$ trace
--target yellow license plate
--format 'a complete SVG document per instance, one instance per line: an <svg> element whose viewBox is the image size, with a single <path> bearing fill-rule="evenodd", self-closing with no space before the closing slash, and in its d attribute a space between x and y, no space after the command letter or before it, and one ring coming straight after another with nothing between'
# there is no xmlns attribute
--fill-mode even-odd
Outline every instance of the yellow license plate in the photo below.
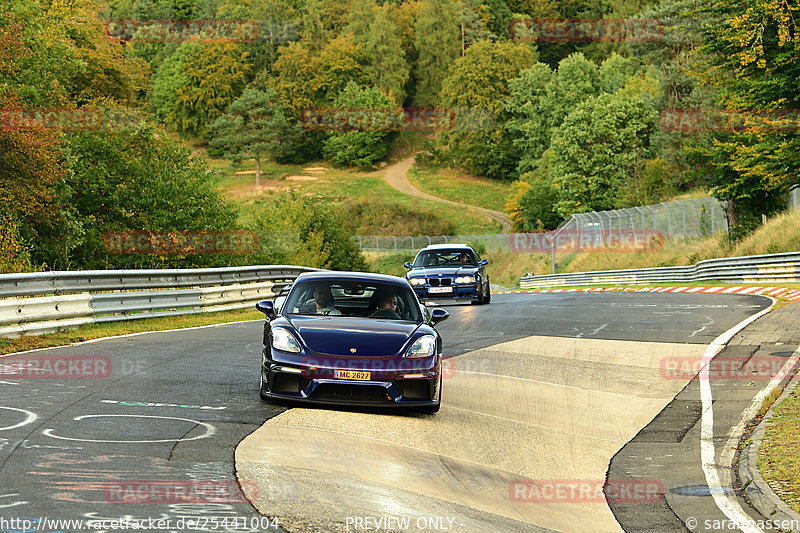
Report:
<svg viewBox="0 0 800 533"><path fill-rule="evenodd" d="M371 372L360 371L344 370L335 370L335 378L339 379L354 380L370 380Z"/></svg>

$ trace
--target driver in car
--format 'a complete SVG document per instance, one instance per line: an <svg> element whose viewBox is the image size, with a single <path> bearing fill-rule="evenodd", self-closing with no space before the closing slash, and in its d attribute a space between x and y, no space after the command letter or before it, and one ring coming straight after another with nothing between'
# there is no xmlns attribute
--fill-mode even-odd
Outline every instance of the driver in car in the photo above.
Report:
<svg viewBox="0 0 800 533"><path fill-rule="evenodd" d="M343 314L340 311L334 307L332 293L330 287L326 285L319 285L315 287L314 293L315 309L316 314L339 316Z"/></svg>

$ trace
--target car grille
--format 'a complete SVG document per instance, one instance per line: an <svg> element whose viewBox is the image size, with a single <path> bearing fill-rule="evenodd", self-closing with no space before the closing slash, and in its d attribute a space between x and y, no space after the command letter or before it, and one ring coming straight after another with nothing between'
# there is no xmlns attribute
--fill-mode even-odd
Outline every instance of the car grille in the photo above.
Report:
<svg viewBox="0 0 800 533"><path fill-rule="evenodd" d="M430 286L450 286L452 283L452 279L450 278L430 278L428 281Z"/></svg>
<svg viewBox="0 0 800 533"><path fill-rule="evenodd" d="M360 386L354 385L321 384L315 389L311 399L335 401L381 402L387 402L387 393L385 388L380 386L370 386L364 385Z"/></svg>

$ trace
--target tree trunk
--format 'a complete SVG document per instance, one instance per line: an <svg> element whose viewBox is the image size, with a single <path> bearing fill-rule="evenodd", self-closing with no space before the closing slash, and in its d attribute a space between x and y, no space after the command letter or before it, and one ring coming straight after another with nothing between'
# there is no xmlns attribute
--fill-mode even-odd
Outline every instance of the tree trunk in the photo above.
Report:
<svg viewBox="0 0 800 533"><path fill-rule="evenodd" d="M462 19L461 24L461 35L462 53L462 57L464 57L465 53L465 26L463 18ZM463 17L463 13L462 12L462 18Z"/></svg>
<svg viewBox="0 0 800 533"><path fill-rule="evenodd" d="M260 188L261 184L261 172L260 157L255 157L256 168L255 175L255 187L256 189Z"/></svg>
<svg viewBox="0 0 800 533"><path fill-rule="evenodd" d="M738 205L737 207L733 199L726 199L724 202L724 208L725 210L728 228L727 229L727 234L730 235L733 230L738 226L739 218Z"/></svg>

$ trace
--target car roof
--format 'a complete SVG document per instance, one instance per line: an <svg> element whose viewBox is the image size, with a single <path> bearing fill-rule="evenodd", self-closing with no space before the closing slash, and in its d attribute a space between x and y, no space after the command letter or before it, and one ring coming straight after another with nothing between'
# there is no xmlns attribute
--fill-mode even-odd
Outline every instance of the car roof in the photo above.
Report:
<svg viewBox="0 0 800 533"><path fill-rule="evenodd" d="M383 274L359 272L333 271L317 271L313 272L306 272L301 274L296 278L295 282L308 281L360 281L367 282L386 283L404 286L408 286L408 282L403 278Z"/></svg>
<svg viewBox="0 0 800 533"><path fill-rule="evenodd" d="M472 250L470 246L463 244L451 243L453 244L440 244L430 245L422 250L443 249L455 249L462 248Z"/></svg>

